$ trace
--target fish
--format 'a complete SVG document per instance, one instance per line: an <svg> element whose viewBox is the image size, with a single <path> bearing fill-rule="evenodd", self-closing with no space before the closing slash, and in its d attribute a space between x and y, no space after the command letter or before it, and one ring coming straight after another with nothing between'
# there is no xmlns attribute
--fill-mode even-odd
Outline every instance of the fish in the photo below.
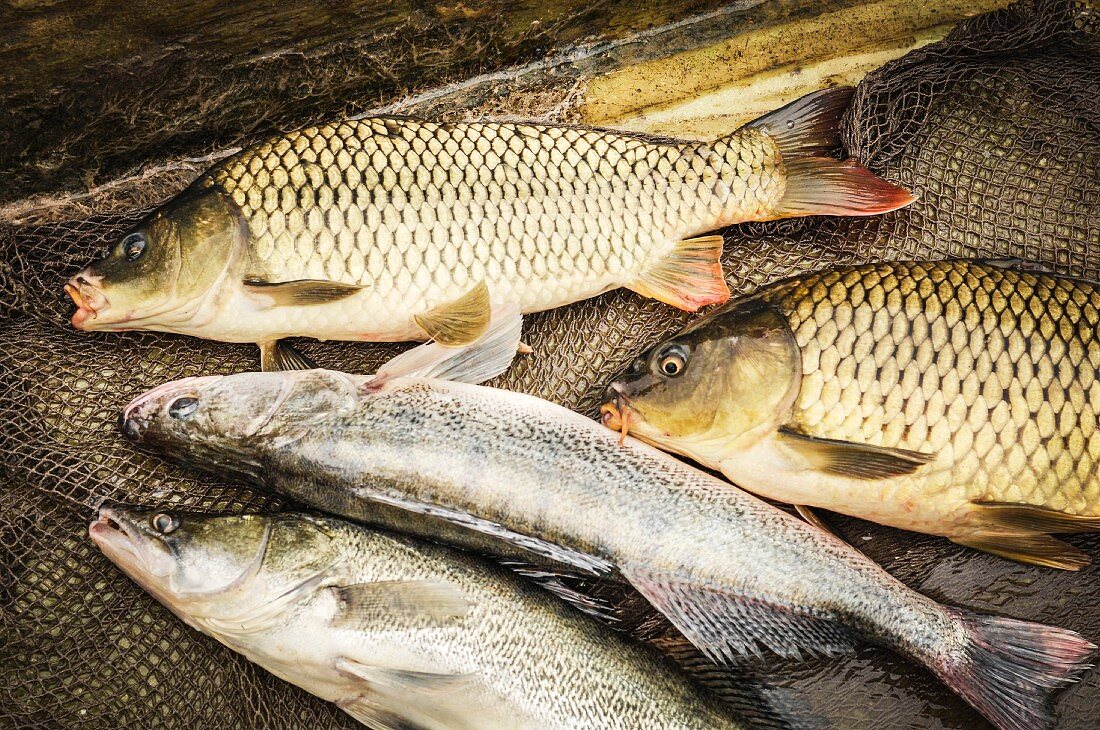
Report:
<svg viewBox="0 0 1100 730"><path fill-rule="evenodd" d="M287 513L216 516L106 506L89 525L89 536L109 560L191 627L210 636L279 677L333 703L365 725L382 730L446 730L555 728L632 729L654 727L700 730L745 728L718 700L654 650L632 642L490 560L317 514Z"/></svg>
<svg viewBox="0 0 1100 730"><path fill-rule="evenodd" d="M140 221L98 260L73 277L65 287L77 306L71 325L85 331L155 330L261 347L261 369L302 369L312 363L279 341L294 336L357 341L435 341L457 348L473 342L485 331L496 303L512 303L526 313L554 308L623 287L690 312L730 297L721 267L722 237L707 233L732 223L811 215L872 215L908 205L913 194L851 161L841 162L823 155L838 144L838 124L853 91L846 86L810 94L715 141L697 142L586 127L506 122L442 123L391 116L320 124L270 138L215 165L178 196Z"/></svg>
<svg viewBox="0 0 1100 730"><path fill-rule="evenodd" d="M164 383L133 400L120 414L121 431L136 445L191 466L280 493L319 510L503 559L566 569L603 580L624 582L641 594L710 660L727 664L770 653L785 657L834 656L865 640L890 648L925 666L1002 730L1031 730L1054 727L1048 693L1080 676L1096 646L1069 630L942 605L908 588L851 546L742 490L630 436L624 440L594 420L534 396L475 384L480 376L508 366L520 334L513 319L494 320L486 338L453 355L434 342L404 353L371 376L321 370L206 376Z"/></svg>
<svg viewBox="0 0 1100 730"><path fill-rule="evenodd" d="M738 486L773 500L835 511L908 530L944 536L960 544L1025 563L1075 571L1089 563L1089 555L1050 534L1100 530L1100 431L1097 427L1100 410L1100 284L1043 271L1034 264L1012 260L949 260L897 262L835 267L775 283L716 311L641 354L624 376L610 383L602 409L606 425L720 471Z"/></svg>

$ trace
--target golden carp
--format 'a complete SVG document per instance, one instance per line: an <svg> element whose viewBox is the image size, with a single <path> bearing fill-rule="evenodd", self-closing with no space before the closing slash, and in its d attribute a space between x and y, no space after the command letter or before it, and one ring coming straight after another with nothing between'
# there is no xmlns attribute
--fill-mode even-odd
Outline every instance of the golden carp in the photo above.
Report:
<svg viewBox="0 0 1100 730"><path fill-rule="evenodd" d="M719 260L722 237L699 235L733 223L818 214L869 215L904 206L913 196L856 164L820 156L837 144L837 123L851 96L849 87L813 93L712 143L676 140L601 129L529 123L437 123L401 118L373 118L324 124L274 137L216 165L177 197L139 223L102 259L71 279L66 288L79 307L71 322L80 330L163 330L228 342L258 342L264 368L296 367L276 344L281 337L300 336L342 340L392 341L433 339L453 347L473 342L486 328L493 303L515 303L524 313L550 309L622 286L689 311L729 299Z"/></svg>
<svg viewBox="0 0 1100 730"><path fill-rule="evenodd" d="M946 536L957 542L1015 560L1073 570L1090 562L1087 555L1049 534L1100 530L1100 430L1097 419L1100 412L1100 285L1016 266L1017 262L955 261L874 264L836 268L780 282L711 314L641 356L626 376L611 383L603 410L605 424L719 470L743 488L776 500L825 508L904 529Z"/></svg>

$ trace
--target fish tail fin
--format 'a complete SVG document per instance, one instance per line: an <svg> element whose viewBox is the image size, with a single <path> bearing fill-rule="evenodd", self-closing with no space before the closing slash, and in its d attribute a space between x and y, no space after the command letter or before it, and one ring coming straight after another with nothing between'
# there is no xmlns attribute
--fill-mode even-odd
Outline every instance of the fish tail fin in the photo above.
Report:
<svg viewBox="0 0 1100 730"><path fill-rule="evenodd" d="M772 214L773 219L813 215L834 215L857 216L878 214L901 208L916 200L911 192L879 177L853 160L841 162L822 155L840 145L840 122L854 92L853 87L841 87L813 92L745 125L764 132L775 142L780 152L787 181L785 194Z"/></svg>
<svg viewBox="0 0 1100 730"><path fill-rule="evenodd" d="M1091 667L1090 662L1097 647L1075 632L1047 625L1004 617L983 615L948 607L951 618L965 629L965 645L948 658L939 657L926 663L944 682L965 699L1001 730L1042 730L1055 727L1055 719L1050 697L1054 691L1079 679L1080 675Z"/></svg>
<svg viewBox="0 0 1100 730"><path fill-rule="evenodd" d="M856 89L848 86L820 90L803 96L774 111L749 122L745 127L757 129L766 133L775 141L785 162L800 157L820 156L840 146L840 122Z"/></svg>
<svg viewBox="0 0 1100 730"><path fill-rule="evenodd" d="M637 293L658 300L686 311L693 312L704 306L725 302L730 298L730 292L725 282L720 259L723 249L723 238L719 235L707 235L678 241L670 252L659 260L626 286Z"/></svg>

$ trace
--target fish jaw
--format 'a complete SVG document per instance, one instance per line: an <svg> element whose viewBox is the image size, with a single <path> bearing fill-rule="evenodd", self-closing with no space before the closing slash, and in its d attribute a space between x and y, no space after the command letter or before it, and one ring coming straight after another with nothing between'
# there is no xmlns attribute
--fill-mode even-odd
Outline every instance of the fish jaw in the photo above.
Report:
<svg viewBox="0 0 1100 730"><path fill-rule="evenodd" d="M146 539L142 539L140 534L124 515L107 507L101 507L95 520L90 523L88 531L90 538L104 554L126 574L159 599L166 602L167 592L164 587L164 581L168 579L174 567L170 555L164 550L157 549Z"/></svg>
<svg viewBox="0 0 1100 730"><path fill-rule="evenodd" d="M65 285L64 290L73 300L77 307L76 312L72 315L71 322L74 328L84 331L94 331L119 320L112 320L109 311L110 303L102 287L102 277L95 275L90 268L76 275Z"/></svg>

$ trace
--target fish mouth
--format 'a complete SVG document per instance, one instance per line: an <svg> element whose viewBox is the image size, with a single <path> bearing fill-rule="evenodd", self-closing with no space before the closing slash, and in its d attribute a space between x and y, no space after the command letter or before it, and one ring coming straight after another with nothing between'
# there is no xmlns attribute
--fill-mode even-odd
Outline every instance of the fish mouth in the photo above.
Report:
<svg viewBox="0 0 1100 730"><path fill-rule="evenodd" d="M102 281L101 277L94 275L88 269L70 279L64 287L64 291L70 296L77 307L77 311L72 315L71 322L75 329L89 331L110 322L100 319L101 315L109 308L110 304L102 288Z"/></svg>
<svg viewBox="0 0 1100 730"><path fill-rule="evenodd" d="M150 591L148 577L162 578L168 575L171 569L171 565L166 565L164 560L158 560L143 545L146 541L131 520L119 511L108 507L100 507L95 520L90 523L88 531L90 538L109 559L121 568L124 572Z"/></svg>
<svg viewBox="0 0 1100 730"><path fill-rule="evenodd" d="M611 430L620 432L619 444L623 445L631 429L640 419L636 411L632 406L628 398L618 389L617 385L613 383L608 388L605 394L606 401L600 407L600 419L602 424Z"/></svg>

